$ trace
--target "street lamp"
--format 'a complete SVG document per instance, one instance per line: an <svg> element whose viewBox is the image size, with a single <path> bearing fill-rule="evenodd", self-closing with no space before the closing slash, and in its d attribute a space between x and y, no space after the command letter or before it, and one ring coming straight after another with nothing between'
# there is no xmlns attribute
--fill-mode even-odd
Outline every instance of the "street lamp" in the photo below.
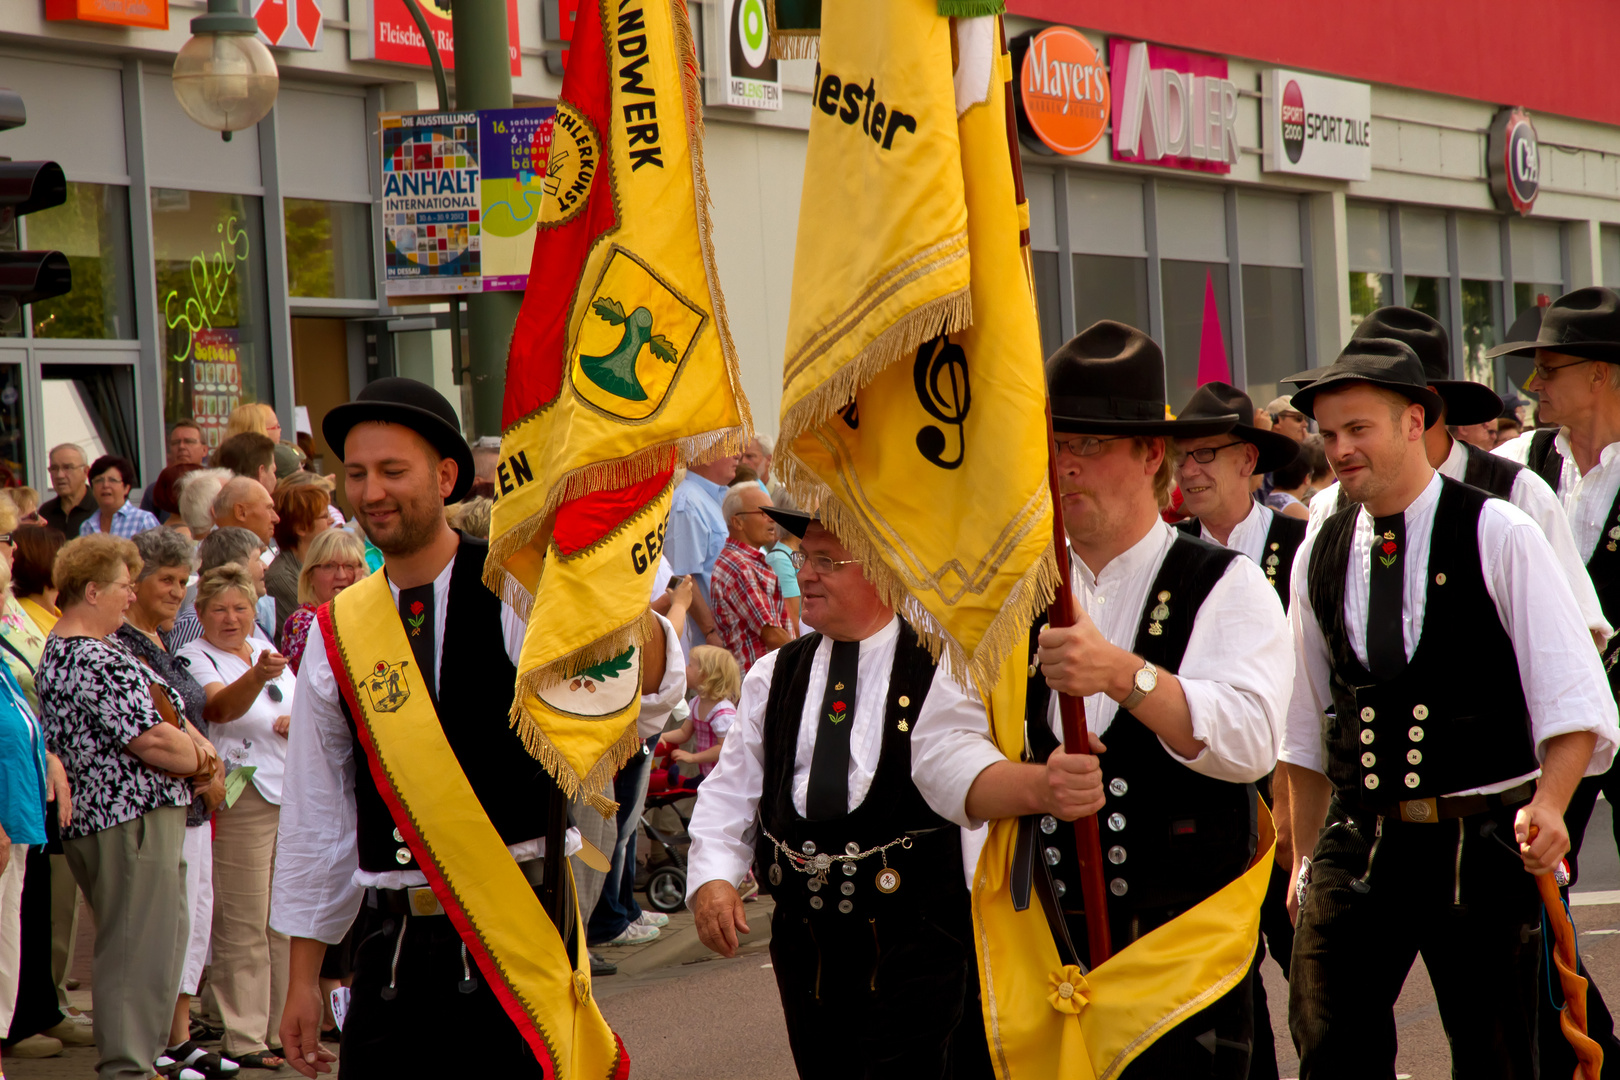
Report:
<svg viewBox="0 0 1620 1080"><path fill-rule="evenodd" d="M192 36L177 54L173 71L173 87L180 105L194 121L207 128L220 131L227 142L232 132L256 125L273 107L279 87L278 67L269 50L257 37L258 27L255 19L242 13L239 0L208 0L208 13L191 20Z"/></svg>

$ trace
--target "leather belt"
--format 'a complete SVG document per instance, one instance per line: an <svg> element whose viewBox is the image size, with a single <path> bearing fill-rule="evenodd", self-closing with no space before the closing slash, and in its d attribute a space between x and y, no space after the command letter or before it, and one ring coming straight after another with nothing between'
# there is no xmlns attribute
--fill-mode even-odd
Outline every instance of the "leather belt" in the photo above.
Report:
<svg viewBox="0 0 1620 1080"><path fill-rule="evenodd" d="M1535 781L1526 781L1514 787L1498 793L1463 795L1401 801L1397 803L1368 808L1368 812L1409 823L1424 824L1465 817L1500 809L1513 808L1529 801L1535 793Z"/></svg>

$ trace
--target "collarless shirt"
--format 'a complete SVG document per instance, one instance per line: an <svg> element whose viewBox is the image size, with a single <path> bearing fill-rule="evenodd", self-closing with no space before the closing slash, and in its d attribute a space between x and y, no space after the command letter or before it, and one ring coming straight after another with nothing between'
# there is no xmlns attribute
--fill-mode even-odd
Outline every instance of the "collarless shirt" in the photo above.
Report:
<svg viewBox="0 0 1620 1080"><path fill-rule="evenodd" d="M1587 628L1607 638L1613 631L1605 615L1585 567L1592 545L1583 546L1573 531L1573 516L1567 511L1567 506L1539 475L1527 468L1517 474L1508 501L1521 510L1540 528L1568 582ZM1339 486L1335 481L1311 500L1308 532L1313 533L1338 509ZM1465 483L1468 456L1465 445L1459 440L1453 440L1451 451L1437 471L1444 477ZM1523 466L1524 460L1511 454L1501 454ZM1600 516L1607 513L1609 502L1605 502L1598 512ZM1620 467L1612 472L1620 483ZM1608 499L1612 501L1615 492L1611 486Z"/></svg>
<svg viewBox="0 0 1620 1080"><path fill-rule="evenodd" d="M1565 574L1557 565L1544 534L1524 512L1501 499L1489 499L1480 513L1478 531L1481 566L1487 590L1515 650L1538 758L1544 757L1547 740L1574 731L1592 731L1598 736L1586 775L1606 772L1620 743L1615 703ZM1308 572L1292 576L1289 618L1298 660L1280 760L1325 773L1322 715L1333 709L1329 647L1309 595ZM1408 660L1413 656L1424 629L1431 536L1442 485L1440 475L1436 475L1404 512L1406 550L1403 564L1403 640ZM1368 664L1367 630L1374 520L1364 507L1357 511L1346 572L1343 612L1349 643L1359 663ZM1503 791L1540 774L1538 770L1524 776L1455 794ZM1307 567L1319 532L1307 536L1296 556L1296 566ZM1447 628L1437 632L1469 634L1470 627Z"/></svg>
<svg viewBox="0 0 1620 1080"><path fill-rule="evenodd" d="M1608 520L1610 509L1620 488L1620 441L1604 447L1596 464L1583 475L1578 467L1568 437L1568 428L1561 428L1553 441L1562 461L1556 494L1566 513L1574 544L1583 561L1591 556L1604 533L1611 524ZM1495 449L1494 453L1526 465L1534 432L1527 432Z"/></svg>
<svg viewBox="0 0 1620 1080"><path fill-rule="evenodd" d="M1226 543L1222 543L1200 522L1200 536L1209 542L1240 552L1258 565L1263 558L1266 539L1276 511L1251 499L1251 509L1248 515L1233 528Z"/></svg>
<svg viewBox="0 0 1620 1080"><path fill-rule="evenodd" d="M1217 779L1242 783L1257 781L1273 769L1293 677L1293 658L1288 641L1288 625L1275 590L1254 560L1234 558L1199 610L1183 659L1175 674L1186 697L1194 736L1206 746L1195 759L1183 758L1165 745L1165 752L1194 771ZM1005 758L990 740L983 706L950 680L938 680L919 712L912 738L913 780L936 813L970 829L982 823L966 815L965 797L979 771ZM1071 575L1077 602L1110 643L1132 651L1150 590L1177 531L1157 520L1141 540L1094 575L1079 558L1071 558ZM1103 692L1084 699L1088 728L1104 740L1120 706ZM1062 738L1056 693L1048 709L1048 725Z"/></svg>

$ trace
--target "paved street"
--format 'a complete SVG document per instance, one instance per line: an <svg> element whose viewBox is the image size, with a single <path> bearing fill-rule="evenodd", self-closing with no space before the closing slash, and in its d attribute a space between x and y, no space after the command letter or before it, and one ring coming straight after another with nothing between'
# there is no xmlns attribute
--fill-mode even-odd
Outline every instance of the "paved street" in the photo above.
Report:
<svg viewBox="0 0 1620 1080"><path fill-rule="evenodd" d="M768 953L770 900L748 905L753 932L738 957L723 961L698 943L689 912L678 912L659 939L651 944L599 951L621 967L619 974L596 981L596 990L604 1013L629 1049L633 1080L793 1080L793 1071ZM1609 804L1600 800L1588 834L1591 839L1574 911L1583 957L1599 986L1613 988L1613 997L1620 1001L1620 859L1612 842ZM1395 1008L1400 1041L1397 1074L1414 1080L1448 1080L1449 1054L1427 974L1420 961L1415 967ZM13 1080L80 1080L93 1075L95 1051L71 1049L58 1058L38 1061L5 1060L5 1072ZM1287 986L1269 959L1264 969L1282 1077L1296 1077L1297 1063L1286 1029ZM89 960L91 938L86 917L74 966L85 986L76 994L86 1007L92 1006ZM297 1076L291 1069L243 1074L246 1080ZM441 1033L465 1038L468 1047L476 1047L475 1033ZM475 1067L459 1073L479 1077Z"/></svg>

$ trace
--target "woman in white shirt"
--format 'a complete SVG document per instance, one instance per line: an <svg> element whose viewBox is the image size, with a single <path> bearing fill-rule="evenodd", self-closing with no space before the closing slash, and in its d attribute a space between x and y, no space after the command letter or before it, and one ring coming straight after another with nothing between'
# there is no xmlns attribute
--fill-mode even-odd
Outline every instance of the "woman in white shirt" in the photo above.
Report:
<svg viewBox="0 0 1620 1080"><path fill-rule="evenodd" d="M282 1059L269 1051L269 1041L277 1037L287 984L288 939L268 929L269 902L295 677L255 625L256 588L247 568L231 562L203 573L195 601L204 636L184 647L179 654L207 695L204 715L227 771L250 765L256 770L236 802L216 816L214 842L215 899L211 975L225 1028L224 1054L248 1067L279 1068Z"/></svg>

